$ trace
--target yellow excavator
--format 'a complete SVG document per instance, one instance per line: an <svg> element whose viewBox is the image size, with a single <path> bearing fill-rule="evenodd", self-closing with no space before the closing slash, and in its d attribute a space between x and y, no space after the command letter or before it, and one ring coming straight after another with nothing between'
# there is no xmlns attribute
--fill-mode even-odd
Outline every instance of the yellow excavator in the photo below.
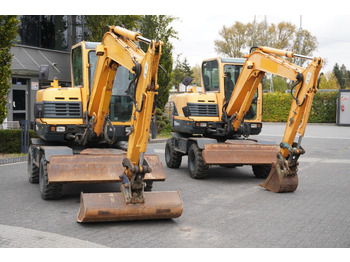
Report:
<svg viewBox="0 0 350 262"><path fill-rule="evenodd" d="M72 47L71 60L72 88L60 88L57 80L52 83L50 88L39 90L35 104L35 130L40 139L33 139L28 156L28 169L29 183L39 183L42 199L60 199L63 183L94 183L121 182L121 192L111 193L81 193L77 222L93 222L150 219L162 219L181 217L183 206L182 200L178 191L155 192L145 192L151 181L165 181L164 169L156 154L147 154L147 148L151 118L155 111L155 99L158 93L157 75L162 48L162 42L146 39L139 34L117 26L110 26L101 43L82 42ZM149 44L148 50L145 54L136 44L136 40ZM118 142L128 140L127 152L119 149Z"/></svg>
<svg viewBox="0 0 350 262"><path fill-rule="evenodd" d="M245 165L252 165L255 176L267 179L260 185L273 192L294 192L298 185L297 169L299 156L306 152L301 146L314 95L317 91L318 78L323 62L322 58L314 58L300 55L293 52L266 47L257 47L245 60L239 59L220 58L205 60L202 64L202 87L204 92L198 92L194 89L187 93L175 95L173 102L174 109L171 117L172 133L173 137L168 140L165 147L165 158L167 166L171 168L177 168L181 166L182 156L188 155L188 169L192 178L206 178L210 164L231 167ZM259 134L262 126L261 119L262 106L261 95L261 81L266 72L289 79L294 82L291 91L293 99L283 139L280 145L247 138L251 135ZM308 59L310 62L306 69L286 60L283 56L290 58ZM299 138L298 142L293 142L298 132Z"/></svg>

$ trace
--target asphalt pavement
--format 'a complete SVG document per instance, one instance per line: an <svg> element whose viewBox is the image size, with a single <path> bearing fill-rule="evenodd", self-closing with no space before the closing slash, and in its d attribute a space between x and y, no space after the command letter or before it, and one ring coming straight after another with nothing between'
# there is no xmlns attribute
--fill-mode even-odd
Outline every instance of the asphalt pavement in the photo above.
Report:
<svg viewBox="0 0 350 262"><path fill-rule="evenodd" d="M331 124L308 124L302 144L307 153L300 157L299 173L299 186L295 192L280 194L273 193L258 186L263 180L255 178L250 166L232 168L210 167L208 178L200 180L191 179L187 170L187 157L183 157L182 164L179 169L168 169L164 161L164 142L148 144L160 157L167 177L165 182L154 182L154 191L179 190L184 203L184 209L181 217L169 220L136 221L122 222L80 224L75 221L79 206L79 192L119 192L119 184L77 185L64 185L63 199L55 201L45 201L40 198L38 185L28 183L27 175L27 164L23 162L0 165L0 211L0 248L35 247L70 247L157 248L335 248L350 248L350 127L342 127ZM261 135L251 138L281 142L285 124L265 124Z"/></svg>

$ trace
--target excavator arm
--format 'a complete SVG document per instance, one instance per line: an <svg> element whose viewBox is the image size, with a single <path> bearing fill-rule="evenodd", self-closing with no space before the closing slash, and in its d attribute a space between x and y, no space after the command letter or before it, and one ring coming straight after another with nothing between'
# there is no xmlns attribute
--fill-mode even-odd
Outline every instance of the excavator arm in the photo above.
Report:
<svg viewBox="0 0 350 262"><path fill-rule="evenodd" d="M158 87L157 80L158 67L161 54L162 43L151 40L141 37L139 33L133 32L120 27L115 27L111 26L109 32L105 33L102 43L96 49L96 53L99 57L97 64L94 82L88 110L89 116L94 119L93 129L97 136L101 134L108 110L112 93L113 82L119 66L123 66L135 75L135 77L129 87L129 94L132 98L134 102L134 107L132 121L131 134L129 137L129 141L127 157L131 160L134 165L137 165L141 154L146 152L149 132L149 128L153 111L153 106ZM143 41L149 44L149 50L145 53L131 40L138 41ZM135 91L133 95L130 90L135 84Z"/></svg>
<svg viewBox="0 0 350 262"><path fill-rule="evenodd" d="M151 118L154 113L154 102L158 87L157 80L158 67L162 49L162 42L146 39L139 34L120 27L111 26L109 32L105 33L102 43L96 49L96 53L99 57L98 59L92 93L89 106L89 114L93 129L96 134L100 135L108 115L108 109L112 92L113 81L119 66L123 66L135 75L130 84L128 92L134 102L131 126L131 132L129 136L126 156L122 161L124 172L119 176L122 181L120 193L81 194L81 204L77 221L82 222L93 222L146 219L174 218L181 215L183 207L182 201L178 191L158 192L144 192L145 185L144 180L146 174L150 175L153 166L163 171L161 164L157 162L150 164L145 155L147 148ZM133 41L142 41L149 44L148 52L144 53Z"/></svg>
<svg viewBox="0 0 350 262"><path fill-rule="evenodd" d="M229 102L226 108L226 113L229 118L235 132L244 121L244 117L250 107L255 92L265 73L271 73L291 80L296 82L291 91L293 99L283 139L280 145L280 152L277 157L277 161L273 166L269 176L261 186L275 192L287 192L294 191L297 186L297 161L300 155L305 152L301 147L301 140L304 134L314 96L317 91L317 84L318 78L323 62L322 58L314 58L302 56L291 52L265 47L260 47L250 54L245 63ZM312 60L307 68L303 68L288 61L279 56L285 56L290 58L297 57ZM298 143L293 143L297 133L299 133L299 138Z"/></svg>

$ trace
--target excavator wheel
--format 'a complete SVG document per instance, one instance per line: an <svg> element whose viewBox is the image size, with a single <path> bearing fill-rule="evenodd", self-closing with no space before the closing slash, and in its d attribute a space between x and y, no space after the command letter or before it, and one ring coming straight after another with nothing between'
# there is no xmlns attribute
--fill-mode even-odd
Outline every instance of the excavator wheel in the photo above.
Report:
<svg viewBox="0 0 350 262"><path fill-rule="evenodd" d="M30 183L39 183L39 169L33 162L34 148L31 146L30 145L28 152L27 164L28 166L28 179Z"/></svg>
<svg viewBox="0 0 350 262"><path fill-rule="evenodd" d="M252 169L254 174L256 178L267 178L271 170L272 166L270 165L252 165Z"/></svg>
<svg viewBox="0 0 350 262"><path fill-rule="evenodd" d="M60 183L48 184L47 162L45 158L45 155L42 155L40 160L39 173L39 185L41 196L44 200L50 200L59 199L61 198L62 184Z"/></svg>
<svg viewBox="0 0 350 262"><path fill-rule="evenodd" d="M207 175L209 166L206 164L203 158L202 151L195 142L190 147L188 153L188 166L190 174L192 178L197 179L205 178Z"/></svg>
<svg viewBox="0 0 350 262"><path fill-rule="evenodd" d="M167 140L165 150L165 160L168 168L178 168L181 166L182 158L182 154L174 150L175 139L173 138L171 138Z"/></svg>

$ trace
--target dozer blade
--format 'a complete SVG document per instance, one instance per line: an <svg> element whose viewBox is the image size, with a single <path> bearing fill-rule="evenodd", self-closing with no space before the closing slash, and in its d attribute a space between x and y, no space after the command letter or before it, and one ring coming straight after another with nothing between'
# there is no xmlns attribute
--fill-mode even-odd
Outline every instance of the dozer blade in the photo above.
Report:
<svg viewBox="0 0 350 262"><path fill-rule="evenodd" d="M278 156L277 163L272 164L272 167L269 175L264 182L258 185L265 188L270 191L278 193L289 192L293 192L297 189L298 183L297 169L288 167L288 162L281 158L283 157Z"/></svg>
<svg viewBox="0 0 350 262"><path fill-rule="evenodd" d="M82 154L61 156L59 155L50 156L50 160L48 166L48 183L99 183L118 182L122 182L122 178L120 176L124 170L122 163L123 159L126 157L126 153L114 154L88 154L82 150ZM144 180L147 181L151 180L154 181L165 181L165 176L163 167L157 155L151 154L145 156L146 161L147 160L153 171L146 174Z"/></svg>
<svg viewBox="0 0 350 262"><path fill-rule="evenodd" d="M279 146L271 144L260 144L254 141L250 140L239 140L235 141L226 141L225 143L213 144L205 144L202 152L205 163L210 165L231 164L251 165L258 164L271 164L276 162L276 156L279 151Z"/></svg>
<svg viewBox="0 0 350 262"><path fill-rule="evenodd" d="M77 219L78 222L104 222L113 221L136 220L159 219L165 219L176 218L182 215L183 203L180 195L178 191L168 191L166 192L145 192L144 195L145 198L144 203L138 203L134 204L125 202L124 197L121 193L93 193L87 194L81 193L80 204L80 208Z"/></svg>

